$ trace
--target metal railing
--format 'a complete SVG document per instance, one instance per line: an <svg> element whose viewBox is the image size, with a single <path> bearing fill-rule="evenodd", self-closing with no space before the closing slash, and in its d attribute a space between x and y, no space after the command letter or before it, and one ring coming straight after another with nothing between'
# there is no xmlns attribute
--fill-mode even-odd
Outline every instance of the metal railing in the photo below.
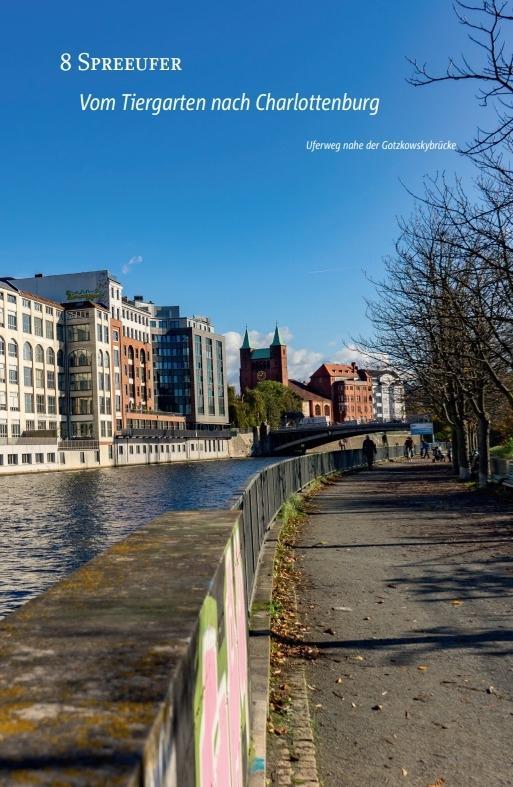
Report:
<svg viewBox="0 0 513 787"><path fill-rule="evenodd" d="M99 450L99 441L94 439L72 439L68 440L63 440L59 442L58 446L59 450Z"/></svg>
<svg viewBox="0 0 513 787"><path fill-rule="evenodd" d="M251 603L253 585L262 546L266 533L286 500L320 476L363 468L367 464L361 448L331 452L314 453L282 461L267 467L252 478L244 489L235 498L232 508L242 510L241 546L245 562L245 575L248 604ZM395 458L403 453L403 446L378 447L377 461Z"/></svg>

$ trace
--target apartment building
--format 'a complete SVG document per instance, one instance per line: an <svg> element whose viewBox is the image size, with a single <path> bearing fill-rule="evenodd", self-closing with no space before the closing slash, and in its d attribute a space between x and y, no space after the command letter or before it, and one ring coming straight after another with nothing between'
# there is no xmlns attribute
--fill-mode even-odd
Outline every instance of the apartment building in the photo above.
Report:
<svg viewBox="0 0 513 787"><path fill-rule="evenodd" d="M372 380L373 398L373 416L375 420L384 422L398 420L404 420L406 416L405 407L405 392L404 385L398 374L392 371L386 370L370 369L368 372Z"/></svg>
<svg viewBox="0 0 513 787"><path fill-rule="evenodd" d="M64 305L64 366L60 386L62 394L59 407L62 419L61 435L63 439L93 439L107 444L112 441L114 429L113 386L109 311L101 305L88 301Z"/></svg>
<svg viewBox="0 0 513 787"><path fill-rule="evenodd" d="M60 421L58 407L58 381L63 361L59 340L63 330L63 320L62 309L59 304L42 298L34 298L30 293L18 290L5 281L0 281L0 438L18 438L26 432L33 433L37 431L59 433Z"/></svg>
<svg viewBox="0 0 513 787"><path fill-rule="evenodd" d="M325 363L313 373L308 384L308 389L332 401L333 418L335 422L341 423L345 421L373 421L372 388L371 376L364 369L359 369L357 364L353 362L351 365Z"/></svg>

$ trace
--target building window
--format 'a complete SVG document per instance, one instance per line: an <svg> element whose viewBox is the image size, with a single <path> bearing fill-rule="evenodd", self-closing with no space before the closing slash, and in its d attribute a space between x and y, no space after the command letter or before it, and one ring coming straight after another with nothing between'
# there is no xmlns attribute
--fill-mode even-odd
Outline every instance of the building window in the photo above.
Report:
<svg viewBox="0 0 513 787"><path fill-rule="evenodd" d="M44 454L42 453L36 453L35 456L35 462L36 464L40 464L44 463Z"/></svg>
<svg viewBox="0 0 513 787"><path fill-rule="evenodd" d="M85 453L86 452L82 451L80 453L80 461L81 463L85 463Z"/></svg>
<svg viewBox="0 0 513 787"><path fill-rule="evenodd" d="M17 330L17 317L15 313L8 313L8 328L12 330Z"/></svg>
<svg viewBox="0 0 513 787"><path fill-rule="evenodd" d="M18 455L16 454L8 454L8 464L11 465L17 465L18 463Z"/></svg>
<svg viewBox="0 0 513 787"><path fill-rule="evenodd" d="M48 453L47 454L47 462L50 463L55 463L56 461L56 454L52 452Z"/></svg>
<svg viewBox="0 0 513 787"><path fill-rule="evenodd" d="M42 337L43 335L43 322L42 318L36 317L34 317L34 334L37 336Z"/></svg>
<svg viewBox="0 0 513 787"><path fill-rule="evenodd" d="M32 324L31 315L29 314L23 314L22 317L23 328L23 332L31 334L32 330Z"/></svg>
<svg viewBox="0 0 513 787"><path fill-rule="evenodd" d="M26 454L22 454L22 464L32 464L32 456L31 454L25 453Z"/></svg>

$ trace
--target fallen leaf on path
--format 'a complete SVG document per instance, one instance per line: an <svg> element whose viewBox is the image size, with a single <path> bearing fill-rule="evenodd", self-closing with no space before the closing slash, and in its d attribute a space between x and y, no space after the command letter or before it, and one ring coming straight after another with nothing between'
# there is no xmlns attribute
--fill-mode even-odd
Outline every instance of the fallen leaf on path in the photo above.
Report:
<svg viewBox="0 0 513 787"><path fill-rule="evenodd" d="M326 633L331 635L335 635L335 632L332 627L327 627L329 628L324 629L323 633Z"/></svg>
<svg viewBox="0 0 513 787"><path fill-rule="evenodd" d="M454 599L449 603L454 606L461 606L463 603L464 602L458 599Z"/></svg>
<svg viewBox="0 0 513 787"><path fill-rule="evenodd" d="M338 684L341 684L343 682L343 678L339 677L338 677L335 682Z"/></svg>
<svg viewBox="0 0 513 787"><path fill-rule="evenodd" d="M351 701L351 706L352 708L356 708L357 707L356 703L352 702Z"/></svg>
<svg viewBox="0 0 513 787"><path fill-rule="evenodd" d="M443 787L443 786L445 783L445 779L442 777L441 777L434 782L426 786L428 787Z"/></svg>
<svg viewBox="0 0 513 787"><path fill-rule="evenodd" d="M353 660L362 661L366 659L363 656L359 655L354 655L356 656L352 656Z"/></svg>
<svg viewBox="0 0 513 787"><path fill-rule="evenodd" d="M315 708L321 708L323 707L322 704L319 703L315 705Z"/></svg>
<svg viewBox="0 0 513 787"><path fill-rule="evenodd" d="M401 770L403 777L406 777L408 775L408 771L407 769L403 767Z"/></svg>
<svg viewBox="0 0 513 787"><path fill-rule="evenodd" d="M342 611L351 612L354 610L350 607L342 606L334 606L333 605L332 610L337 611Z"/></svg>
<svg viewBox="0 0 513 787"><path fill-rule="evenodd" d="M381 704L377 704L373 706L372 705L372 710L378 711L382 711L383 709L383 705Z"/></svg>
<svg viewBox="0 0 513 787"><path fill-rule="evenodd" d="M489 686L486 691L489 694L495 694L497 693L495 688L492 684L492 686Z"/></svg>
<svg viewBox="0 0 513 787"><path fill-rule="evenodd" d="M428 666L424 665L418 665L417 668L420 671L426 671L428 670Z"/></svg>

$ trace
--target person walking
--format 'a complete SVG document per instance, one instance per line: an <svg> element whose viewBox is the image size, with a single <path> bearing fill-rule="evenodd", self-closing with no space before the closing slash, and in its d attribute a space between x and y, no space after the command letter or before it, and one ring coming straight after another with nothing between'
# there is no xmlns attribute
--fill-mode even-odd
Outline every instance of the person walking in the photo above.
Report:
<svg viewBox="0 0 513 787"><path fill-rule="evenodd" d="M428 442L424 439L422 439L421 444L421 450L420 454L421 458L429 458L429 446Z"/></svg>
<svg viewBox="0 0 513 787"><path fill-rule="evenodd" d="M413 448L414 446L412 437L408 436L405 441L404 446L404 455L410 463L412 462L413 452Z"/></svg>
<svg viewBox="0 0 513 787"><path fill-rule="evenodd" d="M377 450L376 446L373 440L367 435L364 441L363 440L362 450L367 462L368 468L370 470L372 469Z"/></svg>
<svg viewBox="0 0 513 787"><path fill-rule="evenodd" d="M385 457L388 461L390 458L389 448L387 434L383 432L382 439L382 443L385 454Z"/></svg>

